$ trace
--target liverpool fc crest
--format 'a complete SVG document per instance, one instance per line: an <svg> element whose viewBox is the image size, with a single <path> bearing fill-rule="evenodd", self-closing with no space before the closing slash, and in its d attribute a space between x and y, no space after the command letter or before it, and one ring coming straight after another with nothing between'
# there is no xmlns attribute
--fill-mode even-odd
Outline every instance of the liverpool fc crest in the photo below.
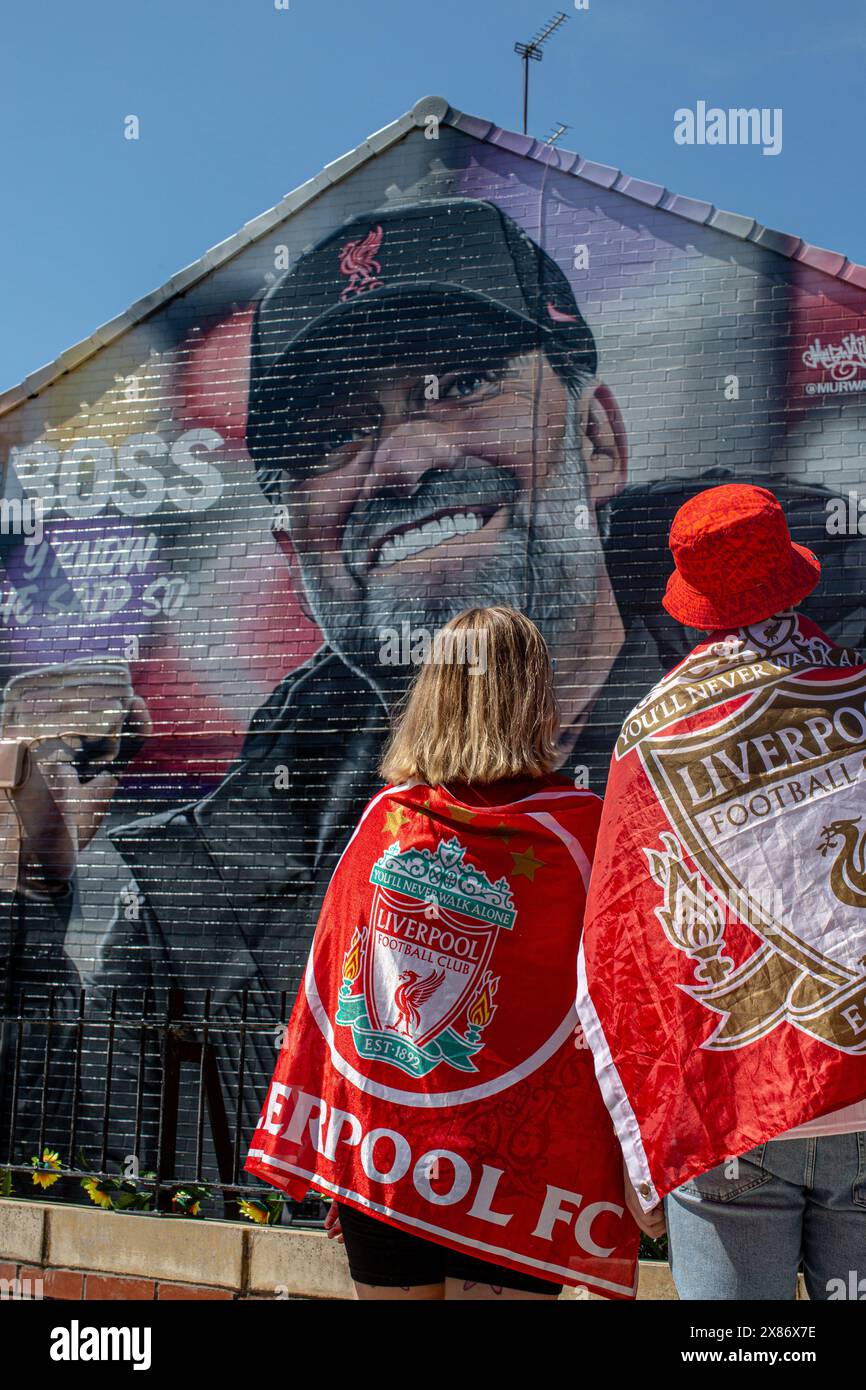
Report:
<svg viewBox="0 0 866 1390"><path fill-rule="evenodd" d="M660 833L662 846L644 849L652 878L664 891L664 902L655 910L669 940L695 961L695 982L681 987L721 1019L704 1046L714 1050L742 1047L786 1022L837 1049L854 1053L866 1053L866 858L861 820L866 790L866 679L862 671L835 679L803 680L782 673L728 716L690 731L645 738L638 747L641 759L671 828ZM762 945L736 967L724 950L727 912L752 929Z"/></svg>
<svg viewBox="0 0 866 1390"><path fill-rule="evenodd" d="M477 1071L473 1058L483 1046L482 1034L493 1017L499 979L490 967L500 930L512 931L517 912L505 877L492 884L485 874L465 861L465 847L454 837L430 849L400 851L398 842L391 845L374 865L370 878L374 888L369 922L357 926L343 961L343 976L335 1022L350 1028L358 1056L391 1064L412 1077L424 1077L442 1062L465 1073Z"/></svg>

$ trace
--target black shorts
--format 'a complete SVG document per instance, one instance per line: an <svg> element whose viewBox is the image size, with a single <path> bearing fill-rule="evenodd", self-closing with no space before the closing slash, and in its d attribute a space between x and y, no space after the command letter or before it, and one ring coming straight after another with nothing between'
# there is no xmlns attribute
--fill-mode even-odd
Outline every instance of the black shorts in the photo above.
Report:
<svg viewBox="0 0 866 1390"><path fill-rule="evenodd" d="M380 1287L405 1288L442 1283L446 1278L556 1296L562 1292L562 1285L528 1275L464 1253L408 1233L373 1215L369 1215L343 1203L338 1203L339 1217L352 1278L355 1282Z"/></svg>

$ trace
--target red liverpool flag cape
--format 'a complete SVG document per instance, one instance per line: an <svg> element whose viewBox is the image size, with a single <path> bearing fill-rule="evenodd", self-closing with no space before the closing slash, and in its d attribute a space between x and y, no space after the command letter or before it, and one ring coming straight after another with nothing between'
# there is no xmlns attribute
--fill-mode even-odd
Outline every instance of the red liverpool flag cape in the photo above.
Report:
<svg viewBox="0 0 866 1390"><path fill-rule="evenodd" d="M468 806L423 783L386 787L370 801L332 877L320 915L309 960L244 1168L300 1200L311 1186L422 1238L558 1283L584 1286L609 1298L634 1298L638 1229L625 1208L621 1154L596 1083L593 1062L576 1015L577 955L600 802L562 777L540 778L538 791L505 805Z"/></svg>
<svg viewBox="0 0 866 1390"><path fill-rule="evenodd" d="M631 712L616 743L598 841L581 950L578 1008L633 1183L646 1209L684 1181L791 1128L866 1097L866 659L856 651L837 647L805 616L789 613L737 631L714 633L701 643Z"/></svg>

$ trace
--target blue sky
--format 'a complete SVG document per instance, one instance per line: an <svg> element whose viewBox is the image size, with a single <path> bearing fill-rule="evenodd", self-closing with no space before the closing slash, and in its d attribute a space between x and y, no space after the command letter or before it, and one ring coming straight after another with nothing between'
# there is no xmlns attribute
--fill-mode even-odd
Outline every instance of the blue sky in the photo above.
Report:
<svg viewBox="0 0 866 1390"><path fill-rule="evenodd" d="M861 0L835 0L831 7L798 0L698 0L590 0L589 11L575 11L574 0L362 0L289 0L289 10L276 10L272 0L41 0L4 8L4 74L0 102L4 173L0 242L5 332L0 343L0 389L13 384L106 321L427 94L443 95L458 108L519 130L521 118L520 64L512 49L561 8L570 15L531 72L530 132L544 139L560 120L570 127L560 144L586 156L865 261L862 106L866 19ZM782 108L783 151L772 158L753 146L681 146L673 140L674 111L701 101L718 106ZM140 120L140 140L123 139L123 119L133 113Z"/></svg>

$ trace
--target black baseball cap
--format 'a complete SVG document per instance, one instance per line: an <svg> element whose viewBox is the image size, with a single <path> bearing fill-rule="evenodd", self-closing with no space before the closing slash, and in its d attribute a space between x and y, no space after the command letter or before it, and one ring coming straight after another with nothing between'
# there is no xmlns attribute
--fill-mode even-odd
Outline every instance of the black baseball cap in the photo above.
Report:
<svg viewBox="0 0 866 1390"><path fill-rule="evenodd" d="M315 245L263 295L255 314L251 343L247 443L250 454L262 462L274 456L274 424L293 394L302 394L310 366L356 364L362 344L394 345L402 325L407 328L425 318L456 340L470 318L511 331L510 341L531 341L544 349L560 374L592 376L597 366L596 342L575 301L569 281L555 261L494 203L482 199L453 198L381 208L351 218Z"/></svg>

